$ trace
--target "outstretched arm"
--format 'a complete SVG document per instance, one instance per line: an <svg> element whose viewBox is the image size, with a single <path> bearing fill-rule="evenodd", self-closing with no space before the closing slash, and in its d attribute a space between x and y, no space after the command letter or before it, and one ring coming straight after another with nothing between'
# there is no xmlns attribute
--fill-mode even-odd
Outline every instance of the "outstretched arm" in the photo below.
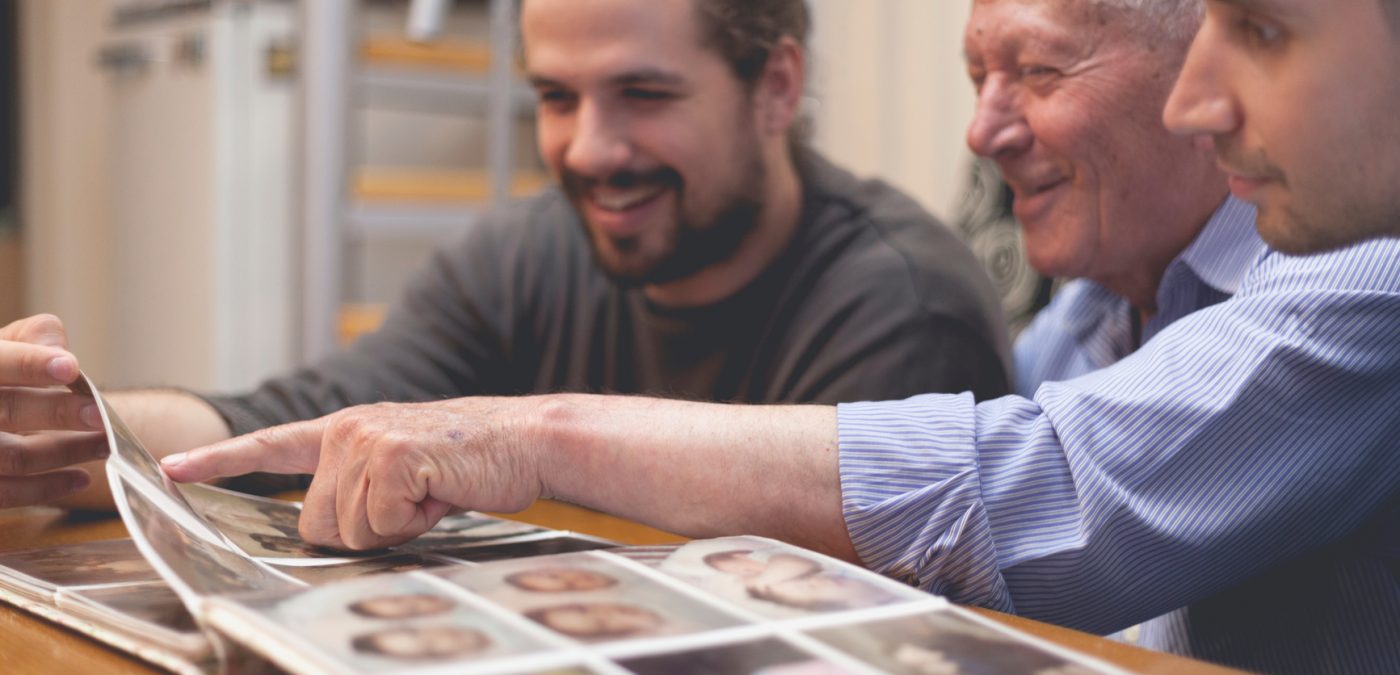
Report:
<svg viewBox="0 0 1400 675"><path fill-rule="evenodd" d="M842 517L835 408L817 406L731 406L630 397L582 395L557 395L525 398L469 398L426 404L383 404L353 408L317 420L275 427L166 460L165 469L176 480L195 481L256 471L315 472L300 527L309 541L338 547L371 548L405 541L428 529L452 507L502 511L522 510L539 497L562 499L693 537L745 533L771 536L848 559L855 557Z"/></svg>

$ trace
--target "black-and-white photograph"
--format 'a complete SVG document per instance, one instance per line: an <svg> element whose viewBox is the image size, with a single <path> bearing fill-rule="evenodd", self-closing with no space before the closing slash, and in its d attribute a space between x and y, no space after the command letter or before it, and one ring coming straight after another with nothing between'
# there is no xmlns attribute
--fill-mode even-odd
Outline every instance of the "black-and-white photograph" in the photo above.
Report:
<svg viewBox="0 0 1400 675"><path fill-rule="evenodd" d="M313 558L343 559L383 555L383 551L346 551L321 547L306 543L294 524L287 526L282 510L266 509L272 513L271 518L260 509L249 513L235 513L223 511L210 511L204 514L205 518L230 540L249 555L277 562Z"/></svg>
<svg viewBox="0 0 1400 675"><path fill-rule="evenodd" d="M207 516L211 513L225 514L266 521L270 525L281 531L296 532L301 511L301 503L252 495L203 484L180 484L180 490L198 513Z"/></svg>
<svg viewBox="0 0 1400 675"><path fill-rule="evenodd" d="M153 487L158 488L170 495L175 502L188 506L175 483L168 478L144 445L116 413L85 373L70 388L76 392L91 394L101 409L103 415L111 451L110 461L127 468L134 478L147 482Z"/></svg>
<svg viewBox="0 0 1400 675"><path fill-rule="evenodd" d="M997 675L1007 673L1023 673L1039 675L1087 675L1101 671L1075 662L948 611L812 631L810 635L884 671L898 675L927 675L931 673L954 675Z"/></svg>
<svg viewBox="0 0 1400 675"><path fill-rule="evenodd" d="M642 574L609 557L580 553L496 562L475 567L438 570L435 574L511 611L516 612L564 636L586 643L690 633L742 624L742 620L699 601L677 589Z"/></svg>
<svg viewBox="0 0 1400 675"><path fill-rule="evenodd" d="M150 502L143 493L123 480L124 498L132 514L126 523L135 536L143 536L168 569L192 592L202 595L222 594L243 591L296 587L297 582L206 537Z"/></svg>
<svg viewBox="0 0 1400 675"><path fill-rule="evenodd" d="M808 552L770 540L750 537L735 537L722 539L692 542L677 549L658 566L659 570L767 618L790 618L813 614L861 609L921 600L929 597L916 590L862 570L837 564L829 559L822 559Z"/></svg>

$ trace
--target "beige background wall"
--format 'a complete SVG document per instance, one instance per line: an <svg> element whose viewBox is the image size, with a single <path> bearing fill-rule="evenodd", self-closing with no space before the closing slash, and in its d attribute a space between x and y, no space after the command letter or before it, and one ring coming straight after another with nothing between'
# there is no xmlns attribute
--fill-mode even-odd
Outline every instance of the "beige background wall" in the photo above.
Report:
<svg viewBox="0 0 1400 675"><path fill-rule="evenodd" d="M948 219L961 192L969 158L963 139L976 100L963 66L961 32L970 8L969 0L809 0L814 13L813 60L813 87L821 102L816 145L859 173L884 177L914 196L935 213Z"/></svg>
<svg viewBox="0 0 1400 675"><path fill-rule="evenodd" d="M105 82L93 63L107 15L107 3L102 0L21 0L19 7L22 104L22 158L21 213L26 261L25 302L27 312L43 311L58 314L68 326L71 345L86 370L101 379L108 366L106 347L110 318L108 288L110 272L107 202L105 111Z"/></svg>

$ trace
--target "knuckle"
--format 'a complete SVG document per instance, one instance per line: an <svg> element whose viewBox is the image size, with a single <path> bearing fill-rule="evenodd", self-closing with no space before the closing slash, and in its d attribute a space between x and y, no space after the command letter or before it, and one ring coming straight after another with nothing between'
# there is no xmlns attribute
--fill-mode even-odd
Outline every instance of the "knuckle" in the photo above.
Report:
<svg viewBox="0 0 1400 675"><path fill-rule="evenodd" d="M382 404L372 404L348 409L337 414L332 420L327 431L327 438L340 447L356 447L360 446L373 447L382 435L382 426L379 422L379 414Z"/></svg>
<svg viewBox="0 0 1400 675"><path fill-rule="evenodd" d="M60 318L50 313L40 313L29 318L23 327L22 334L26 339L33 339L48 333L64 333L64 327Z"/></svg>
<svg viewBox="0 0 1400 675"><path fill-rule="evenodd" d="M394 431L381 436L375 450L375 459L382 464L393 464L407 459L417 445L408 434L401 431Z"/></svg>
<svg viewBox="0 0 1400 675"><path fill-rule="evenodd" d="M333 416L328 423L323 437L332 445L338 447L343 447L353 442L361 432L362 424L358 417L354 414L355 409L349 409Z"/></svg>

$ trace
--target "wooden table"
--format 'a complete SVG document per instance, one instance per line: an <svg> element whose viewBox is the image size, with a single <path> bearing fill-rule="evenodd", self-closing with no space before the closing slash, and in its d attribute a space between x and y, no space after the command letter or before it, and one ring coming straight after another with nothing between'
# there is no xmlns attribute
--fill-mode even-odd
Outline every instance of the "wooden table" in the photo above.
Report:
<svg viewBox="0 0 1400 675"><path fill-rule="evenodd" d="M127 655L0 602L0 673L157 673L161 671ZM56 509L34 508L0 511L0 552L128 536L122 522L111 515L69 514ZM1196 661L1144 650L1088 634L986 610L976 610L982 614L1045 639L1091 655L1134 672L1153 673L1224 673L1237 672ZM526 511L508 517L556 529L570 530L633 544L656 544L682 542L684 538L600 513L555 502L541 502Z"/></svg>

